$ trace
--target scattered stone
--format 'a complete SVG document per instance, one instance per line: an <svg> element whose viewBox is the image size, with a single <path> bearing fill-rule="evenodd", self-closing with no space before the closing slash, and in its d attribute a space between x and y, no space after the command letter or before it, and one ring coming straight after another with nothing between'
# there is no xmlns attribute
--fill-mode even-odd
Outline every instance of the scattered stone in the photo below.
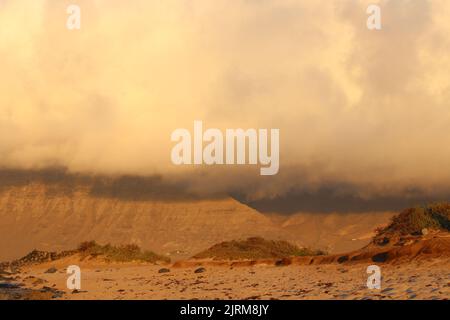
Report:
<svg viewBox="0 0 450 320"><path fill-rule="evenodd" d="M56 273L57 271L58 270L54 267L52 267L50 268L43 273Z"/></svg>
<svg viewBox="0 0 450 320"><path fill-rule="evenodd" d="M19 288L19 285L10 283L0 283L0 289L15 289Z"/></svg>
<svg viewBox="0 0 450 320"><path fill-rule="evenodd" d="M33 283L34 286L40 285L46 283L47 281L43 279L39 278L36 278L36 279Z"/></svg>
<svg viewBox="0 0 450 320"><path fill-rule="evenodd" d="M275 262L275 266L287 266L293 263L292 262L291 260L287 258L283 258L283 259L278 260Z"/></svg>
<svg viewBox="0 0 450 320"><path fill-rule="evenodd" d="M255 300L260 299L260 296L256 295L252 296L250 296L244 299L245 300Z"/></svg>
<svg viewBox="0 0 450 320"><path fill-rule="evenodd" d="M196 273L202 273L206 271L206 269L202 267L198 268L193 272Z"/></svg>
<svg viewBox="0 0 450 320"><path fill-rule="evenodd" d="M170 269L166 268L162 268L160 269L159 269L158 273L169 273L170 271Z"/></svg>
<svg viewBox="0 0 450 320"><path fill-rule="evenodd" d="M328 288L334 285L332 284L334 283L328 282L326 283L320 283L317 285L325 288Z"/></svg>
<svg viewBox="0 0 450 320"><path fill-rule="evenodd" d="M53 291L53 288L47 286L43 286L42 289L44 291Z"/></svg>
<svg viewBox="0 0 450 320"><path fill-rule="evenodd" d="M372 261L375 262L386 262L388 258L389 254L388 252L383 252L378 254L377 254L372 257Z"/></svg>
<svg viewBox="0 0 450 320"><path fill-rule="evenodd" d="M380 239L376 239L375 243L378 245L383 246L387 245L390 241L391 240L387 237L384 237Z"/></svg>

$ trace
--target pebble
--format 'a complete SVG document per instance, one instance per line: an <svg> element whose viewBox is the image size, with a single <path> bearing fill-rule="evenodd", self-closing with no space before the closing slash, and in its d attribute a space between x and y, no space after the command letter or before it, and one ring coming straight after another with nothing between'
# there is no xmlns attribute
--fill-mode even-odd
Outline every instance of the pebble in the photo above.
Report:
<svg viewBox="0 0 450 320"><path fill-rule="evenodd" d="M206 271L206 269L202 267L198 268L193 272L196 273L202 273Z"/></svg>

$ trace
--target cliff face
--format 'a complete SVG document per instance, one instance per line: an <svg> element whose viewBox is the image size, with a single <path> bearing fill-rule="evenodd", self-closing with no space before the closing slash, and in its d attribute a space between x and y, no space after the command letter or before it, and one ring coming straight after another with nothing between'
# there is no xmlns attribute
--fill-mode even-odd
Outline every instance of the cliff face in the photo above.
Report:
<svg viewBox="0 0 450 320"><path fill-rule="evenodd" d="M171 254L174 259L192 255L218 242L252 236L260 236L272 239L283 239L283 231L264 215L230 198L214 200L134 200L113 196L93 195L91 187L85 184L68 186L54 185L50 183L32 182L0 189L0 261L18 258L33 249L48 250L63 250L75 248L81 241L94 240L100 243L110 243L114 244L135 243L145 249L149 249L162 254Z"/></svg>
<svg viewBox="0 0 450 320"><path fill-rule="evenodd" d="M220 242L257 236L273 240L286 240L298 245L327 250L331 253L355 250L369 243L375 228L388 223L393 214L376 212L351 214L335 213L320 214L314 213L299 213L288 216L263 214L231 198L205 200L186 194L181 185L170 185L158 178L110 178L77 176L53 171L43 172L0 171L0 261L16 259L34 249L50 251L69 250L74 248L82 241L94 240L101 244L121 244L136 243L142 248L168 255L174 260L191 256Z"/></svg>

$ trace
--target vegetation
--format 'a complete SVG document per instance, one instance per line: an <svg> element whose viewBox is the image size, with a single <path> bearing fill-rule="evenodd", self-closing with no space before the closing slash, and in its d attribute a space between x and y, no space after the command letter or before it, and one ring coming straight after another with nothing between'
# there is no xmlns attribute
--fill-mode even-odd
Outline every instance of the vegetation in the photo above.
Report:
<svg viewBox="0 0 450 320"><path fill-rule="evenodd" d="M419 234L424 229L438 229L450 231L450 203L438 203L406 209L398 215L392 218L391 223L386 228L377 230L377 234L380 235L388 233L397 233L402 235L413 234Z"/></svg>
<svg viewBox="0 0 450 320"><path fill-rule="evenodd" d="M197 259L212 258L219 260L229 260L252 259L281 258L295 256L301 256L322 255L326 253L318 250L313 250L306 248L300 248L286 241L280 241L268 240L258 237L254 237L241 241L230 241L219 243L193 257Z"/></svg>
<svg viewBox="0 0 450 320"><path fill-rule="evenodd" d="M95 257L97 256L101 256L110 261L122 262L137 261L150 262L154 263L158 261L170 262L170 258L160 255L150 251L142 251L138 245L132 244L125 245L119 246L113 246L109 244L105 245L98 244L94 241L88 241L80 244L78 248L78 252L84 257L91 256Z"/></svg>

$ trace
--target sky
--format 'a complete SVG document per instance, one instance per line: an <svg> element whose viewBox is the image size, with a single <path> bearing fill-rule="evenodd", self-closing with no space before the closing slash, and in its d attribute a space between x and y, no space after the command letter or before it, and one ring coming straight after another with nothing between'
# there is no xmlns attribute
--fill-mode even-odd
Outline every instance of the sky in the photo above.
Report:
<svg viewBox="0 0 450 320"><path fill-rule="evenodd" d="M355 207L387 209L410 202L449 198L450 188L450 2L446 0L386 0L382 1L344 0L167 0L163 1L149 0L0 0L0 167L33 170L57 166L72 172L109 175L161 176L199 194L228 193L254 203L272 200L276 203L310 203L312 208L332 207L338 203L357 201ZM280 128L280 170L276 176L260 177L258 166L175 166L170 162L171 132L178 128L192 129L194 120L202 120L205 128ZM366 29L367 5L375 2L381 6L382 30L376 31ZM81 9L81 29L69 31L66 26L68 4L78 4Z"/></svg>

